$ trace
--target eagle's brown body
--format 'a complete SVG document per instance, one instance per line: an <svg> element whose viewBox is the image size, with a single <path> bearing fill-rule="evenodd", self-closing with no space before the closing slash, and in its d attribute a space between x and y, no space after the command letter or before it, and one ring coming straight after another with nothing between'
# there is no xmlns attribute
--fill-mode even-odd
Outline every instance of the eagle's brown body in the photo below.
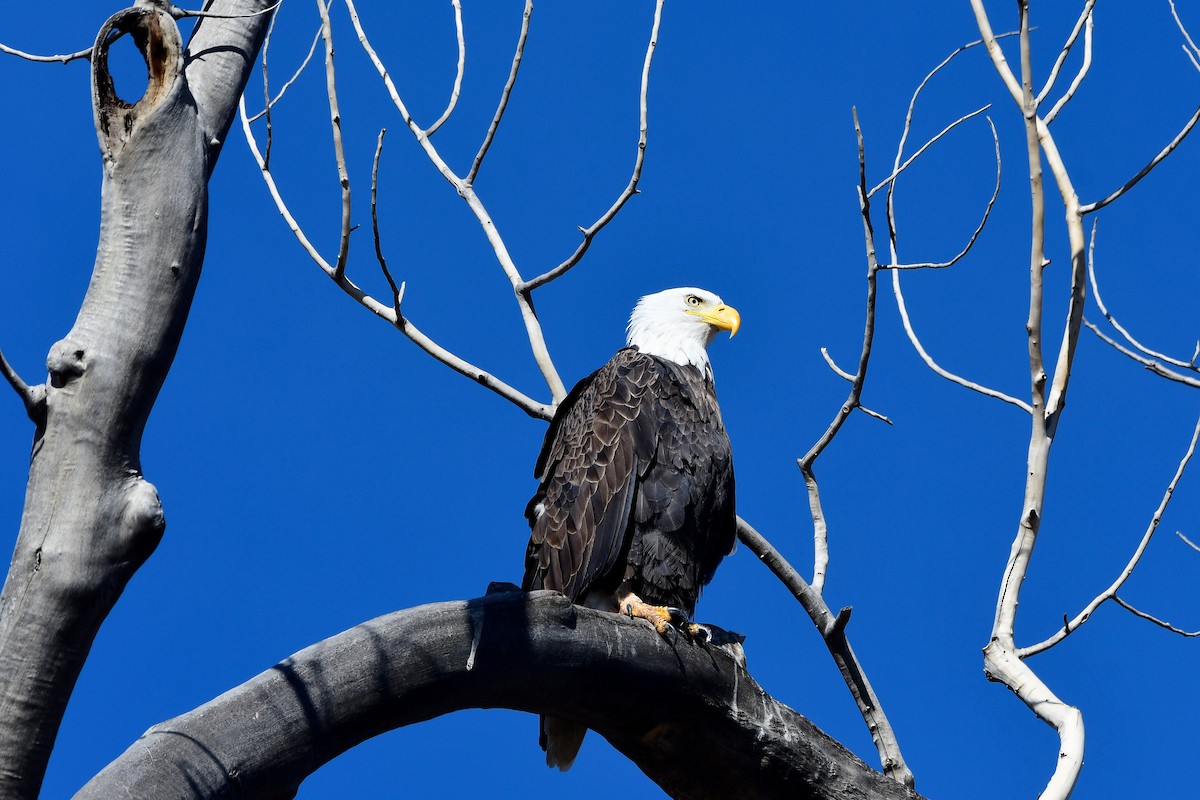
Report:
<svg viewBox="0 0 1200 800"><path fill-rule="evenodd" d="M605 366L580 382L561 404L548 431L534 472L540 483L526 510L531 527L523 589L556 589L575 602L613 611L624 610L628 597L647 605L675 607L692 616L700 591L735 544L736 525L731 447L719 412L709 365L681 364L628 347L619 351ZM587 728L570 721L548 718L542 722L542 743L549 765L567 769L573 760Z"/></svg>

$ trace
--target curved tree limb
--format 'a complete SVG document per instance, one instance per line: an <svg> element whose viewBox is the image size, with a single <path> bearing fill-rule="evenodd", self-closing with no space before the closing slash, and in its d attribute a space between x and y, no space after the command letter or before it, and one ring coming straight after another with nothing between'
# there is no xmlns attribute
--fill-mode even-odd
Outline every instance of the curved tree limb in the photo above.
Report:
<svg viewBox="0 0 1200 800"><path fill-rule="evenodd" d="M387 730L467 708L504 707L585 721L674 797L912 799L915 793L875 772L793 710L773 699L720 647L678 641L673 647L641 621L571 605L559 593L503 591L470 601L433 604L387 614L305 649L203 706L155 726L83 788L76 799L193 797L290 798L306 775L349 747ZM529 729L529 758L538 758L534 724Z"/></svg>

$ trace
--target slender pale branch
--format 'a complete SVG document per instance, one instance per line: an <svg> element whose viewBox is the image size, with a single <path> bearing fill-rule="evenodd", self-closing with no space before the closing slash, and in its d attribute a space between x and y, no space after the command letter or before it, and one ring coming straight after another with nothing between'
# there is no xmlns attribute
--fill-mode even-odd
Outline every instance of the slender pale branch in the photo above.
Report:
<svg viewBox="0 0 1200 800"><path fill-rule="evenodd" d="M347 265L351 228L351 190L342 138L341 121L336 88L336 72L334 64L334 52L331 27L328 9L324 0L316 0L322 23L322 37L325 43L326 85L330 115L335 158L341 192L341 229L334 276L336 282L343 277Z"/></svg>
<svg viewBox="0 0 1200 800"><path fill-rule="evenodd" d="M1085 319L1084 323L1096 336L1119 352L1136 361L1155 374L1161 377L1196 388L1200 388L1200 379L1187 376L1169 369L1153 359L1146 357L1123 346L1110 337L1104 334L1096 325Z"/></svg>
<svg viewBox="0 0 1200 800"><path fill-rule="evenodd" d="M1174 0L1169 0L1172 15L1186 42L1185 51L1199 70L1200 68L1200 63L1198 63L1195 56L1200 56L1200 48L1193 40L1180 18L1175 5Z"/></svg>
<svg viewBox="0 0 1200 800"><path fill-rule="evenodd" d="M483 203L471 185L457 175L444 160L423 130L414 120L405 105L388 71L369 41L352 0L344 0L361 45L376 68L393 102L405 123L428 158L468 205L481 227L502 269L512 285L534 358L557 404L566 396L566 389L553 363L538 318L527 292L521 290L524 282L494 222Z"/></svg>
<svg viewBox="0 0 1200 800"><path fill-rule="evenodd" d="M1187 631L1174 626L1167 622L1136 608L1118 596L1114 595L1113 599L1116 603L1137 616L1167 630L1188 638L1200 637L1200 630L1194 631Z"/></svg>
<svg viewBox="0 0 1200 800"><path fill-rule="evenodd" d="M1110 325L1134 348L1149 358L1168 363L1180 368L1196 371L1197 367L1195 357L1190 361L1183 361L1147 348L1132 336L1116 319L1106 307L1099 291L1095 270L1094 250L1097 226L1094 222L1089 244L1088 265L1089 280L1093 291L1093 298L1096 305Z"/></svg>
<svg viewBox="0 0 1200 800"><path fill-rule="evenodd" d="M1176 536L1179 538L1187 545L1198 552L1200 552L1200 546L1193 542L1180 531L1176 531Z"/></svg>
<svg viewBox="0 0 1200 800"><path fill-rule="evenodd" d="M335 267L324 258L306 236L284 201L272 174L266 167L246 114L244 97L239 105L243 131L252 154L258 164L265 183L281 215L301 246L318 267L323 271L349 296L369 311L394 326L425 352L452 369L500 395L533 417L549 420L555 406L538 402L437 344L419 330L407 318L397 315L395 309L380 302L366 293L345 275L337 276Z"/></svg>
<svg viewBox="0 0 1200 800"><path fill-rule="evenodd" d="M1094 19L1089 6L1094 5L1094 0L1089 0L1084 16L1086 20L1085 33L1084 57L1080 67L1067 90L1044 117L1044 121L1048 126L1062 109L1073 97L1090 69L1092 61L1092 47ZM1064 54L1078 34L1078 25L1072 33L1072 39L1064 50ZM1053 83L1053 75L1043 91L1047 91ZM1037 102L1039 107L1043 99L1043 95L1039 95ZM1060 65L1056 63L1056 68Z"/></svg>
<svg viewBox="0 0 1200 800"><path fill-rule="evenodd" d="M893 271L892 276L893 292L904 329L911 343L919 356L934 373L958 385L1017 407L1027 413L1032 414L1032 408L1030 404L1017 398L969 380L947 370L938 363L925 349L912 324L901 287L899 271Z"/></svg>
<svg viewBox="0 0 1200 800"><path fill-rule="evenodd" d="M1037 95L1036 102L1039 106L1050 93L1070 52L1084 28L1085 24L1090 25L1095 0L1087 0L1082 11L1058 56L1041 91Z"/></svg>
<svg viewBox="0 0 1200 800"><path fill-rule="evenodd" d="M1174 493L1175 489L1196 449L1197 441L1200 437L1200 419L1198 419L1187 449L1164 493L1138 545L1123 569L1117 577L1107 588L1088 603L1086 607L1055 634L1041 642L1018 650L1016 655L1023 659L1049 649L1064 639L1087 621L1098 607L1110 599L1116 600L1118 592L1129 578L1140 562L1156 531Z"/></svg>
<svg viewBox="0 0 1200 800"><path fill-rule="evenodd" d="M1119 198L1135 186L1160 163L1174 151L1200 120L1200 107L1198 107L1177 135L1144 167L1132 178L1119 188L1099 201L1083 205L1079 208L1079 214L1084 215L1099 210Z"/></svg>
<svg viewBox="0 0 1200 800"><path fill-rule="evenodd" d="M250 117L250 121L254 122L268 114L270 109L280 102L287 91L297 80L309 64L322 37L323 26L318 26L308 51L301 64L284 84L274 98L269 98L265 104L264 109ZM327 9L331 4L333 0L328 0Z"/></svg>
<svg viewBox="0 0 1200 800"><path fill-rule="evenodd" d="M843 370L837 365L829 354L827 348L823 347L819 349L829 367L838 375L847 381L853 383L855 376Z"/></svg>
<svg viewBox="0 0 1200 800"><path fill-rule="evenodd" d="M992 194L987 203L982 218L963 249L948 261L904 264L895 263L881 265L881 269L896 270L935 269L944 269L955 265L969 253L985 228L999 193L1002 174L1002 164L998 134L991 118L987 118L994 142L996 161L996 178ZM893 194L889 190L888 201L889 232L892 243L893 262L896 260L896 236L895 217L893 205Z"/></svg>
<svg viewBox="0 0 1200 800"><path fill-rule="evenodd" d="M1022 512L1000 584L991 638L984 650L985 675L1012 690L1039 719L1055 728L1060 742L1054 770L1041 797L1045 800L1066 800L1074 790L1082 766L1085 748L1085 731L1081 712L1056 696L1045 683L1017 654L1014 632L1021 587L1027 575L1043 515L1051 447L1064 405L1082 318L1085 279L1085 248L1078 201L1048 127L1037 117L1037 101L1033 92L1028 0L1019 0L1021 81L1017 80L995 40L982 0L970 0L995 70L1017 103L1024 121L1031 195L1030 278L1029 316L1026 325L1030 370L1031 424ZM1063 200L1071 252L1071 290L1066 323L1047 404L1042 337L1045 254L1045 196L1042 167L1042 152Z"/></svg>
<svg viewBox="0 0 1200 800"><path fill-rule="evenodd" d="M641 76L639 110L639 134L633 171L626 187L606 212L589 227L580 229L583 236L581 243L567 259L549 271L523 284L518 290L525 294L559 277L578 264L590 247L594 238L620 211L636 193L644 162L648 133L648 95L650 70L658 38L664 0L657 0L650 39L644 59Z"/></svg>
<svg viewBox="0 0 1200 800"><path fill-rule="evenodd" d="M49 63L57 62L65 64L75 60L91 60L92 47L74 53L45 56L31 54L5 45L0 43L0 52L34 62Z"/></svg>
<svg viewBox="0 0 1200 800"><path fill-rule="evenodd" d="M813 466L817 458L833 440L851 413L861 405L861 396L872 350L875 323L877 274L879 266L877 261L866 182L865 145L856 110L852 108L852 113L858 149L859 169L859 182L856 188L859 196L860 212L864 229L864 241L867 264L867 294L863 341L857 369L852 379L848 396L823 434L804 456L797 461L806 484L814 530L814 554L813 589L819 593L823 591L829 557L826 525Z"/></svg>
<svg viewBox="0 0 1200 800"><path fill-rule="evenodd" d="M515 84L523 57L524 50L528 35L533 7L532 0L526 0L522 18L522 24L509 75L502 91L498 106L488 130L466 178L466 183L473 185L481 166L494 138L506 110L510 95Z"/></svg>
<svg viewBox="0 0 1200 800"><path fill-rule="evenodd" d="M883 180L866 192L868 198L873 197L879 190L888 186L904 171L928 149L958 126L968 120L983 113L992 107L990 103L976 110L960 117L946 126L938 133L926 142L911 156L898 166Z"/></svg>
<svg viewBox="0 0 1200 800"><path fill-rule="evenodd" d="M886 775L911 789L914 785L914 778L902 755L897 737L866 675L845 634L845 625L849 617L849 608L845 608L835 616L829 608L820 592L810 586L764 536L739 516L737 520L738 537L771 571L797 599L808 614L825 642L867 724L879 754L882 767Z"/></svg>
<svg viewBox="0 0 1200 800"><path fill-rule="evenodd" d="M269 14L280 6L283 0L279 1L260 11L242 14L222 14L210 12L186 10L173 5L166 6L167 11L174 19L193 18L236 19L244 19Z"/></svg>
<svg viewBox="0 0 1200 800"><path fill-rule="evenodd" d="M426 136L432 136L451 116L457 104L461 92L461 88L465 70L465 54L466 50L462 16L461 0L451 0L454 8L458 50L458 57L456 75L448 105L440 117L428 128L424 132Z"/></svg>

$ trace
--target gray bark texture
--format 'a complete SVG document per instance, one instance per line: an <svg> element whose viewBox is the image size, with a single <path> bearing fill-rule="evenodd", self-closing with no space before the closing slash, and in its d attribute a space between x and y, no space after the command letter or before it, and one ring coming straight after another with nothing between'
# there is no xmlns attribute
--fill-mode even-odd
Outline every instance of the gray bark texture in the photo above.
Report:
<svg viewBox="0 0 1200 800"><path fill-rule="evenodd" d="M36 426L22 520L9 573L0 597L0 798L36 798L65 707L98 629L133 574L155 548L166 526L157 491L140 473L140 441L149 413L175 355L200 273L206 237L207 183L270 17L201 21L186 53L173 18L148 4L118 12L102 27L92 52L92 100L103 165L100 235L91 281L74 326L48 353L48 381L31 412ZM129 35L146 58L149 80L145 95L132 106L117 97L106 65L109 46L122 35ZM261 0L229 0L214 4L216 11L245 14L269 5Z"/></svg>
<svg viewBox="0 0 1200 800"><path fill-rule="evenodd" d="M723 648L682 639L669 643L642 621L574 606L557 592L500 591L475 600L427 605L382 616L310 647L191 712L154 726L76 795L76 800L191 797L263 799L292 798L302 780L327 761L373 735L465 708L504 707L580 720L601 734L674 798L753 798L911 800L919 796L873 770L799 714L770 697ZM531 719L529 757L541 760Z"/></svg>

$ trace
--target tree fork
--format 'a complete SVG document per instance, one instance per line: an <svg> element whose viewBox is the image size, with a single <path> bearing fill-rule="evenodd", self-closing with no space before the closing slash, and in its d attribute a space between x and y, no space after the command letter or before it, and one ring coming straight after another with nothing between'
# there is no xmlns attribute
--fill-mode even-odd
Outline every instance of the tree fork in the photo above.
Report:
<svg viewBox="0 0 1200 800"><path fill-rule="evenodd" d="M0 602L0 798L36 798L66 705L97 631L134 572L154 551L166 524L156 490L140 473L140 441L148 417L177 349L200 273L206 237L207 183L270 17L200 21L186 53L176 23L165 10L145 4L118 12L103 25L92 51L92 101L103 166L100 232L92 278L73 328L48 352L44 423L37 425L20 531ZM127 34L145 58L149 82L144 96L132 104L117 97L107 66L108 48ZM219 11L248 15L268 5L260 0L228 0Z"/></svg>

